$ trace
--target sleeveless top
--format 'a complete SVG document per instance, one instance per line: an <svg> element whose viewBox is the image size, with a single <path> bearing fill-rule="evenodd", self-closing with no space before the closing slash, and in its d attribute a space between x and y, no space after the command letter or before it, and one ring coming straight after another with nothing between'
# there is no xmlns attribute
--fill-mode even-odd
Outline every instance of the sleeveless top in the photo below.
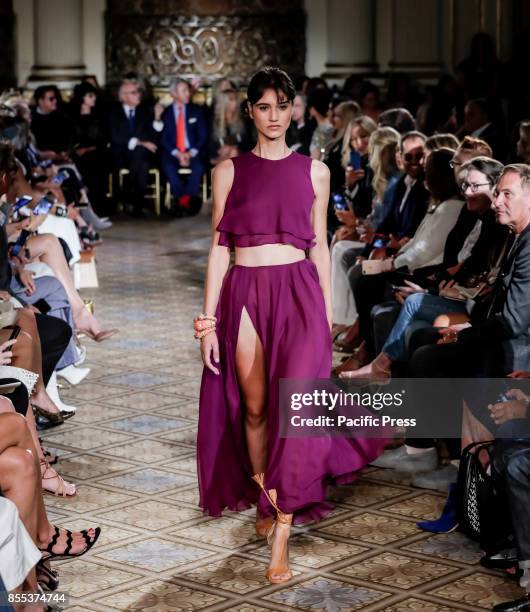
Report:
<svg viewBox="0 0 530 612"><path fill-rule="evenodd" d="M280 160L271 160L259 157L250 151L232 159L234 166L234 174L233 183L225 204L224 214L216 228L220 232L219 245L231 247L248 247L266 244L287 243L304 250L315 245L313 228L311 222L311 211L315 195L312 184L310 172L312 159L295 152Z"/></svg>

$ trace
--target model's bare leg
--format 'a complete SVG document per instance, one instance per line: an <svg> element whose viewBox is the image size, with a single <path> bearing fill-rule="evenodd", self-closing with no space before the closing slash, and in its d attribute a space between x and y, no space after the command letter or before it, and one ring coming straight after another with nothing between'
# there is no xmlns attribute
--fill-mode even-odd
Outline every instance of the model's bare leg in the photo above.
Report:
<svg viewBox="0 0 530 612"><path fill-rule="evenodd" d="M265 484L267 480L266 468L267 458L267 416L266 411L267 389L264 350L247 310L243 307L241 315L235 358L237 379L242 393L245 410L245 427L250 460L255 474L265 473ZM287 550L290 531L290 525L276 521L269 569L286 567ZM288 580L291 575L290 571L275 572L269 579L281 581ZM285 517L292 518L292 514Z"/></svg>
<svg viewBox="0 0 530 612"><path fill-rule="evenodd" d="M245 428L249 455L254 474L265 472L266 464L267 438L267 425L266 402L267 393L266 384L266 371L263 347L247 311L244 307L241 316L235 359L237 378L243 395L245 406Z"/></svg>

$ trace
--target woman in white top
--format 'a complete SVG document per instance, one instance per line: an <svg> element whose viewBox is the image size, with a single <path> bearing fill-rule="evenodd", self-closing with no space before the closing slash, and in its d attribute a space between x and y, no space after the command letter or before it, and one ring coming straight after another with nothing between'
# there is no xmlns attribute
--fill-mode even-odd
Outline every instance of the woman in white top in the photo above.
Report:
<svg viewBox="0 0 530 612"><path fill-rule="evenodd" d="M464 203L458 194L458 187L455 181L453 172L449 165L454 152L446 147L430 153L425 168L425 185L432 197L431 203L425 216L411 240L404 245L393 259L391 267L395 269L406 267L412 272L418 269L437 265L443 262L445 244L449 233L455 225Z"/></svg>

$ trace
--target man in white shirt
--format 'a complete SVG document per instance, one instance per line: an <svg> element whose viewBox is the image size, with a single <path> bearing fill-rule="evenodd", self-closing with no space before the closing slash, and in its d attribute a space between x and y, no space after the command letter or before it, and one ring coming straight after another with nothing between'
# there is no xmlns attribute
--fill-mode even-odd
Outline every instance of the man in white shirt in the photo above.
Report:
<svg viewBox="0 0 530 612"><path fill-rule="evenodd" d="M119 90L119 103L109 113L109 127L113 160L116 172L125 167L129 172L129 176L126 182L127 187L123 195L124 199L129 206L129 211L138 216L143 216L144 196L147 185L149 168L155 163L155 154L158 148L159 135L162 130L163 125L160 119L164 107L158 104L152 109L141 103L141 93L137 82L132 80L123 80Z"/></svg>

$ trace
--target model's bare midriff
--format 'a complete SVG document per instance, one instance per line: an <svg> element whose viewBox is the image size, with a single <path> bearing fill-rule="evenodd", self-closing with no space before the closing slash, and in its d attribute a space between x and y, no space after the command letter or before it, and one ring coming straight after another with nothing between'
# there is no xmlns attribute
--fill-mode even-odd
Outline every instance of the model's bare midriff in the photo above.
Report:
<svg viewBox="0 0 530 612"><path fill-rule="evenodd" d="M278 243L276 244L266 244L258 246L248 247L235 247L235 264L238 265L250 267L287 264L296 262L306 258L305 251L289 244Z"/></svg>

